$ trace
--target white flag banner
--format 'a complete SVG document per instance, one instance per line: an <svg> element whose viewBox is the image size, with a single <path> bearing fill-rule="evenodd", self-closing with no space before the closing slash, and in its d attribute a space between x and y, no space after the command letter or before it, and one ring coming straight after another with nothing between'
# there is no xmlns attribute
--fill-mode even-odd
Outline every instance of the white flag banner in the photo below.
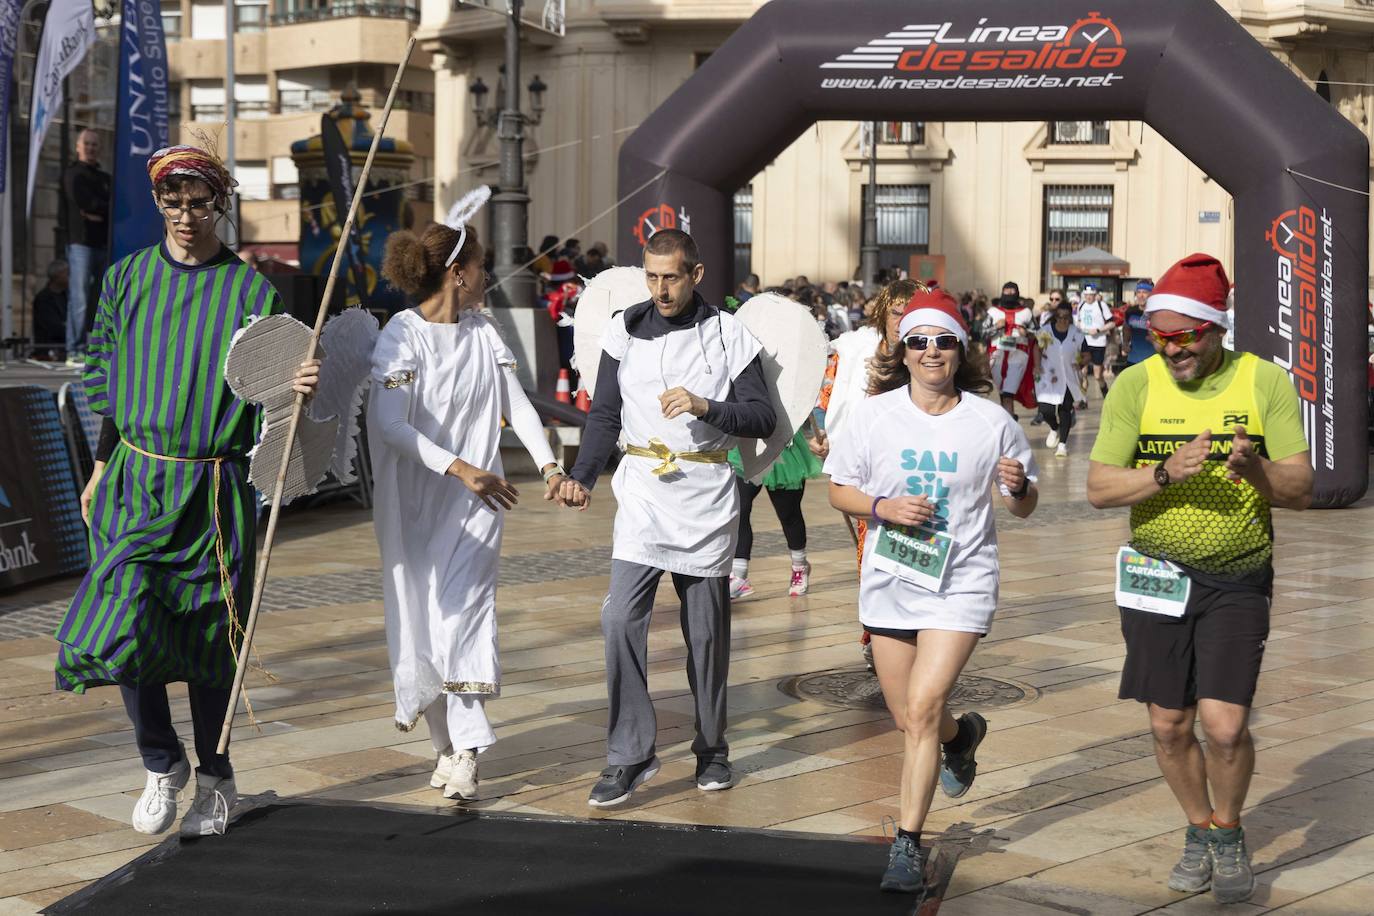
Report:
<svg viewBox="0 0 1374 916"><path fill-rule="evenodd" d="M52 0L45 17L33 80L33 92L30 109L30 141L26 204L26 212L31 214L37 167L47 129L63 101L63 81L77 66L94 42L95 34L92 2L88 0Z"/></svg>

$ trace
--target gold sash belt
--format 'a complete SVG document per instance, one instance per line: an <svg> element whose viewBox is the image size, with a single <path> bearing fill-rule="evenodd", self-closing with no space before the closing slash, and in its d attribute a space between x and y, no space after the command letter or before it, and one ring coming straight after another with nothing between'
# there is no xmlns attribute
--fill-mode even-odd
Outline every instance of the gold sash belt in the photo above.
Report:
<svg viewBox="0 0 1374 916"><path fill-rule="evenodd" d="M651 471L656 477L679 471L678 460L699 463L728 463L728 450L717 450L674 452L663 442L656 437L650 439L648 447L627 444L625 450L627 455L656 459L662 462Z"/></svg>

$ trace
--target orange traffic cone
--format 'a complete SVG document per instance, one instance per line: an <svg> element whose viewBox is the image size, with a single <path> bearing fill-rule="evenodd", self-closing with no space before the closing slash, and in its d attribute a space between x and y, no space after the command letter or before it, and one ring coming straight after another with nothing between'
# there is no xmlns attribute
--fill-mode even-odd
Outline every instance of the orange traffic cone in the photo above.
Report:
<svg viewBox="0 0 1374 916"><path fill-rule="evenodd" d="M557 383L555 397L558 402L568 404L572 404L569 370L560 368Z"/></svg>
<svg viewBox="0 0 1374 916"><path fill-rule="evenodd" d="M591 399L585 387L581 387L577 393L575 403L576 408L588 414L591 407Z"/></svg>

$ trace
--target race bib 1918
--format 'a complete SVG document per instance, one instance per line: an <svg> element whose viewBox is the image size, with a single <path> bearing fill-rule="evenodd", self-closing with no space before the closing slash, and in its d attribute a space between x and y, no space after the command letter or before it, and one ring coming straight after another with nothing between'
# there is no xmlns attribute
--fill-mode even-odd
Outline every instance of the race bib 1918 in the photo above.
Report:
<svg viewBox="0 0 1374 916"><path fill-rule="evenodd" d="M874 567L931 591L940 591L946 576L953 541L948 535L923 528L890 527L883 524L877 531L877 539L872 560Z"/></svg>
<svg viewBox="0 0 1374 916"><path fill-rule="evenodd" d="M1124 545L1118 551L1116 567L1116 601L1118 606L1173 617L1184 617L1191 588L1191 580L1177 565L1142 554Z"/></svg>

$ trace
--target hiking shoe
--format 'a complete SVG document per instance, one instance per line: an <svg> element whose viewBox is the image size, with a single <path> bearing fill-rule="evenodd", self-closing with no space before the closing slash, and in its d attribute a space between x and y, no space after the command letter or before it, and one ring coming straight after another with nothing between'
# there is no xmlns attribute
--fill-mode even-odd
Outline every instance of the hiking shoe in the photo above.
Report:
<svg viewBox="0 0 1374 916"><path fill-rule="evenodd" d="M986 735L988 722L977 712L969 712L959 717L959 723L968 722L973 736L968 748L954 755L943 751L939 776L941 788L948 797L957 798L966 794L973 784L977 770L975 755L977 748Z"/></svg>
<svg viewBox="0 0 1374 916"><path fill-rule="evenodd" d="M181 821L179 833L182 838L196 838L214 835L224 835L230 814L238 799L234 777L221 778L197 772L195 797L191 807Z"/></svg>
<svg viewBox="0 0 1374 916"><path fill-rule="evenodd" d="M696 783L698 788L703 791L718 791L731 788L735 783L735 774L727 759L708 762L698 761L696 776Z"/></svg>
<svg viewBox="0 0 1374 916"><path fill-rule="evenodd" d="M1048 434L1045 441L1046 447L1053 448L1060 444L1060 440L1057 431L1052 429Z"/></svg>
<svg viewBox="0 0 1374 916"><path fill-rule="evenodd" d="M456 753L452 758L453 762L451 771L443 793L445 798L469 801L477 799L478 776L477 755L474 750L465 749Z"/></svg>
<svg viewBox="0 0 1374 916"><path fill-rule="evenodd" d="M1068 457L1068 451L1066 443L1060 442L1056 448L1055 457L1062 458Z"/></svg>
<svg viewBox="0 0 1374 916"><path fill-rule="evenodd" d="M737 577L732 574L729 578L729 596L731 600L738 600L752 596L755 591L747 577Z"/></svg>
<svg viewBox="0 0 1374 916"><path fill-rule="evenodd" d="M812 567L808 560L802 568L793 567L791 571L791 577L788 594L792 597L805 596L809 590L809 577Z"/></svg>
<svg viewBox="0 0 1374 916"><path fill-rule="evenodd" d="M647 761L638 764L609 766L603 770L598 781L593 787L588 799L588 806L599 808L615 806L627 802L635 790L659 772L660 762L655 755Z"/></svg>
<svg viewBox="0 0 1374 916"><path fill-rule="evenodd" d="M1169 874L1168 887L1172 890L1190 893L1196 893L1206 890L1212 882L1213 862L1208 829L1189 825L1186 832L1185 845L1182 857Z"/></svg>
<svg viewBox="0 0 1374 916"><path fill-rule="evenodd" d="M1211 879L1212 893L1217 903L1226 904L1246 901L1254 890L1255 881L1248 851L1245 846L1243 828L1214 828L1208 831L1211 843L1212 872Z"/></svg>
<svg viewBox="0 0 1374 916"><path fill-rule="evenodd" d="M166 773L156 773L148 771L144 790L133 810L131 824L136 831L146 834L158 834L168 829L176 819L178 795L189 781L191 768L183 745L180 760Z"/></svg>
<svg viewBox="0 0 1374 916"><path fill-rule="evenodd" d="M923 886L926 851L920 848L911 838L899 835L894 841L889 851L889 862L880 883L880 889L884 891L911 893L918 890Z"/></svg>
<svg viewBox="0 0 1374 916"><path fill-rule="evenodd" d="M450 746L446 751L439 754L436 767L432 774L430 781L431 788L443 789L449 781L453 770L454 756Z"/></svg>

